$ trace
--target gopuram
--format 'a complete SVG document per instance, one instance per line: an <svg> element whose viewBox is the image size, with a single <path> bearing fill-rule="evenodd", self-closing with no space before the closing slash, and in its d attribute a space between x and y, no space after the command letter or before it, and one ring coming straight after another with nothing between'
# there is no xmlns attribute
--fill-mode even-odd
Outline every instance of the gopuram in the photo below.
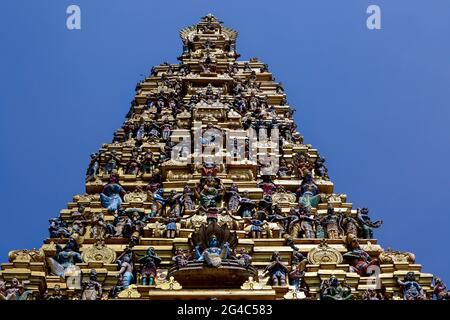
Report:
<svg viewBox="0 0 450 320"><path fill-rule="evenodd" d="M76 196L58 216L49 220L49 235L39 249L10 251L9 262L0 265L0 299L15 300L44 299L48 300L167 299L252 299L372 300L393 299L401 300L448 299L449 295L442 281L423 271L412 253L382 249L373 233L383 224L377 215L366 208L354 208L346 195L335 193L324 159L312 145L305 143L293 120L294 109L290 106L281 83L276 82L267 65L255 58L240 62L236 47L237 32L225 26L209 13L197 24L180 31L183 48L178 64L164 63L151 69L150 75L136 85L136 93L123 126L115 132L112 141L91 155L86 174L86 191Z"/></svg>

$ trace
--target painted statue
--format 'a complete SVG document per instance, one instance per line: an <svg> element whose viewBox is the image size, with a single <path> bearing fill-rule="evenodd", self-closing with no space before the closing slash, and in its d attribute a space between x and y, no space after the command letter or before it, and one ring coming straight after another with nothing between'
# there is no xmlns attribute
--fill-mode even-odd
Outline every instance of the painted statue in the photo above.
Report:
<svg viewBox="0 0 450 320"><path fill-rule="evenodd" d="M82 286L82 293L81 300L98 300L101 298L102 294L102 286L97 280L97 273L95 269L91 269L89 276L89 280L83 283Z"/></svg>
<svg viewBox="0 0 450 320"><path fill-rule="evenodd" d="M150 247L147 251L146 255L137 261L142 265L141 274L141 285L155 285L155 280L157 273L157 268L161 262L161 258L157 255L154 248Z"/></svg>
<svg viewBox="0 0 450 320"><path fill-rule="evenodd" d="M102 193L100 193L100 199L103 207L107 209L110 212L115 212L121 205L123 201L123 197L125 193L125 191L122 186L118 182L118 178L116 174L111 174L109 183L105 186Z"/></svg>
<svg viewBox="0 0 450 320"><path fill-rule="evenodd" d="M350 287L340 282L336 276L332 275L329 280L325 280L321 283L320 288L320 300L352 300L353 296Z"/></svg>
<svg viewBox="0 0 450 320"><path fill-rule="evenodd" d="M397 282L403 291L403 299L406 300L425 300L426 296L420 284L416 281L414 272L409 271L411 272L407 272L404 278L404 281L401 281L397 276Z"/></svg>
<svg viewBox="0 0 450 320"><path fill-rule="evenodd" d="M286 277L288 272L288 268L287 267L282 260L280 253L276 250L272 255L270 262L270 264L266 266L264 270L264 274L269 274L270 278L269 283L273 286L285 286L286 284Z"/></svg>

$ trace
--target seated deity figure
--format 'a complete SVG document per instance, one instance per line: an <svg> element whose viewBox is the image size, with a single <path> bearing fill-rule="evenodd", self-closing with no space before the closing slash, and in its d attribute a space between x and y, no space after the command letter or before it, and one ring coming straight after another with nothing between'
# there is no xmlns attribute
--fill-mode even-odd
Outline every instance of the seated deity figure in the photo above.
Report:
<svg viewBox="0 0 450 320"><path fill-rule="evenodd" d="M66 238L70 237L72 233L69 229L67 223L59 218L54 218L49 220L50 224L50 225L49 229L48 227L50 238L59 238L63 237Z"/></svg>
<svg viewBox="0 0 450 320"><path fill-rule="evenodd" d="M114 215L114 220L111 224L107 224L107 231L110 236L118 238L122 237L125 238L130 238L132 234L133 224L132 220L130 218L125 210L124 211L121 207L117 209L118 213Z"/></svg>
<svg viewBox="0 0 450 320"><path fill-rule="evenodd" d="M302 182L299 189L298 188L297 194L299 198L299 202L303 205L308 208L316 208L320 200L320 196L318 193L318 188L317 186L313 181L312 177L309 173Z"/></svg>
<svg viewBox="0 0 450 320"><path fill-rule="evenodd" d="M78 245L73 238L69 238L66 244L63 249L58 243L56 246L56 254L53 258L49 258L48 261L51 271L53 275L59 276L64 278L67 271L71 271L74 267L76 263L82 263L83 261L78 249Z"/></svg>
<svg viewBox="0 0 450 320"><path fill-rule="evenodd" d="M244 191L242 196L240 200L239 207L237 211L237 214L244 218L252 217L252 213L253 213L256 206L256 205L255 201L254 201L249 198L249 194L248 191Z"/></svg>
<svg viewBox="0 0 450 320"><path fill-rule="evenodd" d="M397 276L397 281L398 285L402 288L403 292L403 299L406 300L425 300L426 296L421 285L415 280L415 276L414 272L409 271L406 275L405 274L404 281L401 281Z"/></svg>
<svg viewBox="0 0 450 320"><path fill-rule="evenodd" d="M347 285L341 283L335 275L332 275L329 280L325 280L321 283L320 288L320 300L352 300L353 296L351 292L351 288Z"/></svg>
<svg viewBox="0 0 450 320"><path fill-rule="evenodd" d="M373 274L372 266L379 266L379 261L377 258L373 258L366 252L360 247L357 237L351 234L348 234L346 240L347 248L348 252L343 255L344 259L348 261L350 265L350 271L358 273L361 276L369 276Z"/></svg>
<svg viewBox="0 0 450 320"><path fill-rule="evenodd" d="M223 259L228 259L231 255L231 251L229 247L229 244L225 242L222 246L219 245L219 241L215 235L211 235L208 241L208 247L202 252L199 251L199 247L195 247L195 256L198 261L203 261L207 264L214 267L219 267Z"/></svg>
<svg viewBox="0 0 450 320"><path fill-rule="evenodd" d="M111 174L110 177L109 182L104 188L102 193L100 193L100 199L103 207L107 209L110 212L115 212L121 205L123 201L123 197L125 193L125 191L122 186L118 182L118 176L115 174Z"/></svg>
<svg viewBox="0 0 450 320"><path fill-rule="evenodd" d="M146 255L137 261L142 265L141 276L141 285L155 285L155 279L157 275L157 268L161 262L161 258L157 255L154 248L150 247L147 251Z"/></svg>
<svg viewBox="0 0 450 320"><path fill-rule="evenodd" d="M97 280L97 273L95 269L91 269L89 277L89 280L83 283L82 286L82 296L81 300L99 300L102 296L102 286Z"/></svg>

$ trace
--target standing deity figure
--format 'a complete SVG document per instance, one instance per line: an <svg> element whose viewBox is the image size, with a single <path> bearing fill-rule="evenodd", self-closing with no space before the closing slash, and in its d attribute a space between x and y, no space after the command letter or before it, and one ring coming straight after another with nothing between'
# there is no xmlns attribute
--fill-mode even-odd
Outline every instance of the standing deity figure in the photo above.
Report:
<svg viewBox="0 0 450 320"><path fill-rule="evenodd" d="M163 219L165 221L166 225L165 230L166 228L166 238L175 238L178 234L179 230L178 229L177 222L181 219L176 213L172 213L169 217L165 218L160 218Z"/></svg>
<svg viewBox="0 0 450 320"><path fill-rule="evenodd" d="M354 236L354 237L358 237L358 235L360 232L361 228L358 222L358 220L353 217L349 208L343 215L340 223L344 232L346 235L350 234Z"/></svg>
<svg viewBox="0 0 450 320"><path fill-rule="evenodd" d="M138 159L137 156L133 156L127 163L125 167L125 174L130 175L138 175L140 172L141 164L140 164Z"/></svg>
<svg viewBox="0 0 450 320"><path fill-rule="evenodd" d="M405 276L403 281L397 278L397 282L400 287L402 288L403 292L403 296L404 300L425 300L426 296L420 284L415 280L415 276L414 272L409 271L411 272L407 272Z"/></svg>
<svg viewBox="0 0 450 320"><path fill-rule="evenodd" d="M132 234L132 230L133 224L126 211L121 207L116 210L119 212L114 214L114 219L112 223L107 224L107 231L110 236L118 238L122 237L125 238L130 238Z"/></svg>
<svg viewBox="0 0 450 320"><path fill-rule="evenodd" d="M86 181L91 181L96 180L100 165L99 164L99 154L97 153L92 153L90 157L90 163L87 170L86 177Z"/></svg>
<svg viewBox="0 0 450 320"><path fill-rule="evenodd" d="M118 169L118 165L120 162L120 161L117 155L116 151L112 151L106 163L105 167L105 171L107 174L111 174L113 171Z"/></svg>
<svg viewBox="0 0 450 320"><path fill-rule="evenodd" d="M370 276L374 271L372 266L379 266L379 260L376 258L371 258L369 254L362 249L359 244L357 237L351 234L348 234L346 239L347 249L349 251L342 256L348 261L350 265L350 271L358 273L361 276Z"/></svg>
<svg viewBox="0 0 450 320"><path fill-rule="evenodd" d="M113 212L117 210L121 205L123 201L122 199L125 193L125 191L122 186L118 182L118 176L115 174L111 174L110 177L109 182L104 188L102 193L100 193L100 199L103 207L107 209L109 212Z"/></svg>
<svg viewBox="0 0 450 320"><path fill-rule="evenodd" d="M313 181L311 174L307 174L303 181L302 182L297 192L297 194L299 198L299 202L304 206L308 208L316 208L320 200L320 196L318 193L318 187Z"/></svg>
<svg viewBox="0 0 450 320"><path fill-rule="evenodd" d="M276 250L272 255L270 262L270 264L265 267L264 272L265 275L268 274L270 275L270 279L269 283L273 286L285 286L286 284L286 277L288 270L287 266L282 261L280 253Z"/></svg>
<svg viewBox="0 0 450 320"><path fill-rule="evenodd" d="M450 300L450 292L447 291L446 287L441 279L437 277L435 277L434 282L435 282L433 294L434 294L437 300Z"/></svg>
<svg viewBox="0 0 450 320"><path fill-rule="evenodd" d="M129 245L119 257L116 262L119 268L118 277L121 281L122 285L124 289L128 288L130 286L134 279L134 274L133 253L130 246L129 248Z"/></svg>
<svg viewBox="0 0 450 320"><path fill-rule="evenodd" d="M196 210L195 209L195 200L194 195L189 186L187 185L185 185L182 196L180 201L181 201L183 212L182 211L183 215L187 210L188 212Z"/></svg>
<svg viewBox="0 0 450 320"><path fill-rule="evenodd" d="M227 193L227 197L228 201L227 200L228 205L228 209L232 214L236 213L238 209L240 204L241 198L239 194L238 186L234 183L233 183Z"/></svg>
<svg viewBox="0 0 450 320"><path fill-rule="evenodd" d="M251 264L252 258L248 251L244 248L243 248L238 251L240 252L236 254L236 258L241 266L248 268Z"/></svg>
<svg viewBox="0 0 450 320"><path fill-rule="evenodd" d="M103 239L105 236L107 232L107 225L105 221L104 222L104 217L102 213L100 212L94 212L91 217L90 226L90 237L94 239Z"/></svg>
<svg viewBox="0 0 450 320"><path fill-rule="evenodd" d="M162 126L161 125L162 135L162 139L166 141L168 141L170 138L172 131L172 126L169 122L168 120L164 120L164 122Z"/></svg>
<svg viewBox="0 0 450 320"><path fill-rule="evenodd" d="M365 239L372 239L373 237L373 230L374 228L378 228L382 225L383 221L382 220L378 220L374 222L372 222L369 216L369 209L367 208L361 208L363 209L358 209L357 218L362 228L362 237Z"/></svg>
<svg viewBox="0 0 450 320"><path fill-rule="evenodd" d="M154 172L153 171L158 163L158 162L154 157L153 153L150 151L149 151L145 153L141 162L141 170L144 174L148 174L152 172Z"/></svg>
<svg viewBox="0 0 450 320"><path fill-rule="evenodd" d="M222 190L220 190L215 187L215 180L213 177L210 177L206 178L206 183L200 193L200 204L206 208L211 207L215 207L217 206L217 202L220 201L222 195L220 191Z"/></svg>
<svg viewBox="0 0 450 320"><path fill-rule="evenodd" d="M329 239L338 239L339 237L339 233L338 216L337 216L333 207L330 203L327 209L327 215L324 217L320 219L320 223L323 225L327 235Z"/></svg>
<svg viewBox="0 0 450 320"><path fill-rule="evenodd" d="M290 214L289 234L295 238L301 235L305 238L311 238L309 239L315 238L314 223L316 220L310 213L309 208L305 207L299 203L295 207L291 209Z"/></svg>
<svg viewBox="0 0 450 320"><path fill-rule="evenodd" d="M329 179L328 174L328 170L326 166L325 165L325 158L319 156L316 161L315 164L314 173L315 171L316 176L320 177L320 178L328 180Z"/></svg>
<svg viewBox="0 0 450 320"><path fill-rule="evenodd" d="M143 257L139 259L139 263L142 265L141 274L141 285L155 285L155 280L157 273L157 268L161 262L161 258L157 255L154 248L150 247L147 251L147 254Z"/></svg>
<svg viewBox="0 0 450 320"><path fill-rule="evenodd" d="M277 188L275 184L273 183L272 178L270 175L263 175L261 176L262 180L257 186L263 190L263 196L267 196L265 195L271 196L276 192Z"/></svg>
<svg viewBox="0 0 450 320"><path fill-rule="evenodd" d="M329 280L325 280L321 283L320 288L320 300L352 300L353 296L351 292L351 288L347 285L341 283L335 275L332 275Z"/></svg>
<svg viewBox="0 0 450 320"><path fill-rule="evenodd" d="M83 283L82 288L82 295L81 299L84 300L97 300L101 298L102 294L102 286L97 280L97 273L95 269L91 269L89 276L89 280Z"/></svg>
<svg viewBox="0 0 450 320"><path fill-rule="evenodd" d="M296 263L292 265L292 269L289 273L289 276L290 284L294 286L296 292L303 292L306 294L309 290L309 288L304 278L305 274L306 260L304 260L304 261L300 263Z"/></svg>

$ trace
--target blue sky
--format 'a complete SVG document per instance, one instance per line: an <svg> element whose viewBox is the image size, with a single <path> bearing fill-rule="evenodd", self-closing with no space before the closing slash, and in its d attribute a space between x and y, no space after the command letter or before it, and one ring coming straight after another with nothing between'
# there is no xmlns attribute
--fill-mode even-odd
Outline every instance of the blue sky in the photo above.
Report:
<svg viewBox="0 0 450 320"><path fill-rule="evenodd" d="M257 57L268 64L276 79L283 83L291 105L297 109L295 117L306 143L312 143L325 157L336 191L346 193L354 206L368 206L373 217L384 219L384 224L375 235L385 248L414 252L424 271L440 275L450 286L450 257L448 248L450 179L449 89L450 77L450 4L449 0L419 1L344 0L276 1L145 1L55 0L25 1L17 0L0 3L0 173L1 217L0 261L6 261L8 250L39 247L47 235L48 219L58 215L75 194L84 193L84 176L90 154L112 139L112 134L122 123L133 97L135 84L155 65L168 61L174 63L181 52L180 29L197 22L201 16L211 12L240 33L237 47L243 58ZM82 11L82 30L70 31L66 29L66 9L69 4L78 4ZM382 30L369 31L366 27L366 8L371 4L380 5L382 12Z"/></svg>

